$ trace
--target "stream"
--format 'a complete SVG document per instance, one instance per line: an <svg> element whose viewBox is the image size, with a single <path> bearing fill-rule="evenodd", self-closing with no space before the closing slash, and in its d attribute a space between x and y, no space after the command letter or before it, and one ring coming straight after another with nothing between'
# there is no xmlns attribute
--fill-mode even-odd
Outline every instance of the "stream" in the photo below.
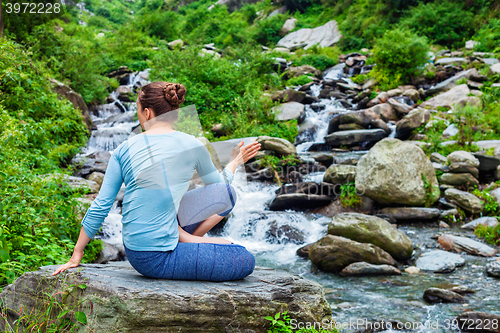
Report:
<svg viewBox="0 0 500 333"><path fill-rule="evenodd" d="M451 321L466 310L482 311L500 315L500 281L485 275L484 264L495 259L462 254L467 263L450 274L426 273L376 277L342 277L315 269L309 260L296 255L296 250L306 244L315 242L326 234L327 226L331 219L317 214L291 211L277 212L269 211L266 206L274 199L277 186L256 182L247 182L245 173L239 168L233 183L238 195L237 203L226 224L217 234L247 248L256 258L256 265L282 269L319 283L325 288L327 302L332 306L332 318L339 323L350 323L359 321L398 321L411 324L420 323L426 326L403 331L410 332L448 332L459 331L448 328ZM114 93L112 103L99 106L92 119L97 127L93 132L83 155L99 151L112 151L130 136L139 123L135 118L135 102L120 102ZM322 144L327 133L329 119L333 114L347 111L341 104L333 99L322 99L318 104L326 106L320 111L314 111L310 105L306 105L306 121L311 122L313 130L309 133L309 141L297 145L297 152L305 159L310 159L308 149L314 144ZM438 242L431 237L444 231L435 223L402 225L398 228L408 235L416 247L413 260L421 253L438 247ZM446 288L459 285L474 289L475 293L465 295L468 304L427 304L422 297L425 289L432 287ZM115 204L103 226L100 239L112 244L122 244L120 208ZM294 243L285 238L269 237L270 227L292 226L299 236ZM130 74L129 87L139 86L147 82L148 71ZM337 79L343 77L343 66L335 66L324 76L330 79ZM447 231L455 235L472 236L474 232L461 229L453 224ZM304 181L322 182L323 172L306 175ZM315 96L319 95L321 87L315 84L311 89ZM352 327L341 332L354 332L360 330ZM396 332L390 329L383 332ZM407 266L401 266L402 271ZM440 328L435 328L437 322Z"/></svg>

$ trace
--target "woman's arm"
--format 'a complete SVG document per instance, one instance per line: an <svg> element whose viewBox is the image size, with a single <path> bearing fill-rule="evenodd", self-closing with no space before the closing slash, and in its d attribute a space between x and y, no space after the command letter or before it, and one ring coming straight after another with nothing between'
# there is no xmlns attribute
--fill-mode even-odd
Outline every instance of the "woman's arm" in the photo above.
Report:
<svg viewBox="0 0 500 333"><path fill-rule="evenodd" d="M121 167L115 154L113 154L110 159L103 181L101 188L97 197L87 211L82 221L79 238L75 246L73 254L70 260L65 264L59 267L52 275L55 275L69 268L78 266L84 254L84 248L95 235L101 226L108 214L111 208L123 182Z"/></svg>

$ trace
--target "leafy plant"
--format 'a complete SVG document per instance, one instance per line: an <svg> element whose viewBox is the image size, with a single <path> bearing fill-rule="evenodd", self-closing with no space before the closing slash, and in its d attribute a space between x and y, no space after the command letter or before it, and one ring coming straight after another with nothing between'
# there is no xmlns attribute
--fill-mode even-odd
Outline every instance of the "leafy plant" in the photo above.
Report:
<svg viewBox="0 0 500 333"><path fill-rule="evenodd" d="M480 225L479 225L475 228L474 232L478 237L482 237L483 238L489 243L495 245L500 245L500 224L495 227Z"/></svg>
<svg viewBox="0 0 500 333"><path fill-rule="evenodd" d="M357 195L357 193L354 182L350 182L340 186L340 201L343 207L353 207L351 208L359 207L362 202L362 198L361 197Z"/></svg>
<svg viewBox="0 0 500 333"><path fill-rule="evenodd" d="M295 320L290 317L286 311L282 313L277 313L274 317L270 316L263 317L270 322L270 329L266 331L269 333L294 333L292 332L301 333L338 333L337 329L332 327L333 320L326 326L330 326L325 329L324 323L307 323L315 327L310 327L312 328L306 327L295 329L298 326ZM320 326L319 331L316 326ZM299 325L302 326L309 326L307 325ZM317 324L322 324L320 325L315 325Z"/></svg>
<svg viewBox="0 0 500 333"><path fill-rule="evenodd" d="M478 189L474 189L472 193L473 194L478 197L483 201L484 205L484 213L489 216L495 216L499 214L500 212L499 208L500 208L494 196L490 194L490 190L485 190L481 191Z"/></svg>

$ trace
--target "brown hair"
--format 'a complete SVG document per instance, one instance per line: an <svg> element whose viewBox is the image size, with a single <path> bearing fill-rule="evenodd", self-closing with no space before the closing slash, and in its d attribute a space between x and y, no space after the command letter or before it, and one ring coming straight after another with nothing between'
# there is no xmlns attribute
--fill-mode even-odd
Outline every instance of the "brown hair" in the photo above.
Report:
<svg viewBox="0 0 500 333"><path fill-rule="evenodd" d="M182 84L160 81L147 84L140 89L138 96L140 104L143 109L149 108L154 112L155 116L159 116L168 112L178 109L180 104L185 101L186 88Z"/></svg>

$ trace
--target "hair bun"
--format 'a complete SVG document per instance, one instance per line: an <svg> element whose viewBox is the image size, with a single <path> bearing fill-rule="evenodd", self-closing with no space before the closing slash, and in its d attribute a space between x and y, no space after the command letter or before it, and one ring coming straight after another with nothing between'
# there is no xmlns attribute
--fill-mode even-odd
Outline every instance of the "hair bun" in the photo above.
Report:
<svg viewBox="0 0 500 333"><path fill-rule="evenodd" d="M165 97L167 101L174 109L178 107L181 103L185 101L185 97L186 91L184 85L177 83L173 83L167 82L163 90L164 92Z"/></svg>

